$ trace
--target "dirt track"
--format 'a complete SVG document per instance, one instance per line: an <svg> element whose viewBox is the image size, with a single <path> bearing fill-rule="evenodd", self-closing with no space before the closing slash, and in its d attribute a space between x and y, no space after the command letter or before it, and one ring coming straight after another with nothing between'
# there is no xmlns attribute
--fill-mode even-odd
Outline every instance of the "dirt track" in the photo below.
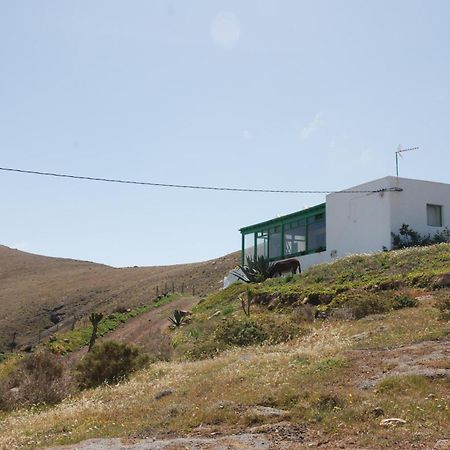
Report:
<svg viewBox="0 0 450 450"><path fill-rule="evenodd" d="M116 330L108 334L106 338L110 340L120 341L137 345L143 344L150 334L162 334L170 325L168 317L172 315L175 309L182 310L190 310L200 299L188 296L177 299L167 304L151 310L127 321L124 325L120 327Z"/></svg>

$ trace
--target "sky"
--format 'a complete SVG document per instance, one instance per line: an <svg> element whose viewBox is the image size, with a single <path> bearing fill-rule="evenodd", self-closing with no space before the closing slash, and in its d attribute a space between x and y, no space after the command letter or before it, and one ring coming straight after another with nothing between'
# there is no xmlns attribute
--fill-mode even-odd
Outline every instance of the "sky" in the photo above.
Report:
<svg viewBox="0 0 450 450"><path fill-rule="evenodd" d="M0 167L164 183L288 190L339 190L395 173L395 152L399 146L420 148L400 160L400 176L450 183L450 26L450 3L446 0L271 0L222 1L216 0L0 0ZM239 228L323 202L325 195L243 193L189 190L99 183L0 172L0 244L39 254L87 260L116 266L161 265L199 261L218 257L241 248Z"/></svg>

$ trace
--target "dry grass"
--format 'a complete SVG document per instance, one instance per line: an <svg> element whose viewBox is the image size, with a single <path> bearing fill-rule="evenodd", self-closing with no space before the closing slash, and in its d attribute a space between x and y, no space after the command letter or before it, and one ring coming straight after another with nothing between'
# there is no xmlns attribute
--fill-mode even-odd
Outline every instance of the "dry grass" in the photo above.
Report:
<svg viewBox="0 0 450 450"><path fill-rule="evenodd" d="M197 295L205 295L218 289L224 275L238 263L238 254L234 253L212 261L192 264L153 267L115 268L88 262L34 255L11 249L0 245L0 302L3 314L0 318L0 351L5 351L12 338L14 331L18 332L16 341L20 346L31 341L36 341L40 330L53 325L50 319L50 311L57 306L64 305L59 311L64 314L64 321L60 324L66 331L72 324L73 316L86 317L91 312L100 310L109 314L119 306L131 308L147 304L153 300L158 286L160 294L164 288L171 291L172 281L179 292L184 284L185 293L192 293L193 284ZM55 331L55 326L47 332L43 332L43 337Z"/></svg>
<svg viewBox="0 0 450 450"><path fill-rule="evenodd" d="M182 434L198 428L209 430L236 431L253 424L273 420L256 417L251 411L251 405L273 406L287 410L293 423L306 423L309 429L333 440L345 439L349 436L360 445L373 445L376 441L379 448L390 448L400 441L406 449L414 442L422 445L443 436L450 419L448 379L427 379L421 376L396 377L379 382L374 388L366 390L358 388L355 380L363 377L358 360L347 356L349 350L359 347L363 344L352 337L363 329L367 333L366 344L373 344L373 339L386 332L379 332L380 323L388 328L387 334L396 339L405 323L409 323L409 332L403 335L403 342L407 343L430 338L429 334L423 332L424 327L442 336L449 325L435 319L435 311L428 301L418 307L394 312L381 319L348 322L334 321L318 323L311 327L309 334L291 342L274 346L262 346L230 350L214 359L190 362L159 362L135 375L129 382L109 387L103 387L82 393L51 409L20 410L4 417L0 424L0 448L34 448L38 446L70 443L93 437L109 437L129 435L150 436L167 433ZM401 428L387 429L379 425L381 418L372 414L374 407L382 407L386 417L402 417L408 422ZM174 389L174 393L156 401L154 395L166 388ZM378 370L376 359L373 370Z"/></svg>

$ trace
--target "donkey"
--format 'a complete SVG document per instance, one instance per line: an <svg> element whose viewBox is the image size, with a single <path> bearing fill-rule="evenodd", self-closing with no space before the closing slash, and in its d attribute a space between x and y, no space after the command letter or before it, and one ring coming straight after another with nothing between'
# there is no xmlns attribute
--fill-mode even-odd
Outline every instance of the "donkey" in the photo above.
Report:
<svg viewBox="0 0 450 450"><path fill-rule="evenodd" d="M287 259L275 262L272 266L270 270L270 279L276 276L280 276L284 273L290 272L291 274L301 273L301 268L299 260L293 258L289 258L291 259Z"/></svg>

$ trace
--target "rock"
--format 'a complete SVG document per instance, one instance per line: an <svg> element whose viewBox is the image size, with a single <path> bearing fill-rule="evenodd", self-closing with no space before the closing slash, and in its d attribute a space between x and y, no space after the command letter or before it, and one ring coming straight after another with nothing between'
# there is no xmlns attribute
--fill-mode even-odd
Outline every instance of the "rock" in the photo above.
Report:
<svg viewBox="0 0 450 450"><path fill-rule="evenodd" d="M365 380L359 384L359 388L365 390L367 390L373 388L374 384L375 383L367 380Z"/></svg>
<svg viewBox="0 0 450 450"><path fill-rule="evenodd" d="M66 338L62 340L64 341L62 342L66 343L70 343L70 340Z"/></svg>
<svg viewBox="0 0 450 450"><path fill-rule="evenodd" d="M174 393L175 391L172 389L168 388L161 391L155 395L155 400L158 400L165 397L170 395Z"/></svg>
<svg viewBox="0 0 450 450"><path fill-rule="evenodd" d="M261 406L256 406L248 409L250 410L246 411L260 417L276 417L281 418L286 416L290 413L287 411L271 407Z"/></svg>
<svg viewBox="0 0 450 450"><path fill-rule="evenodd" d="M221 314L221 311L216 311L216 312L207 318L207 320L209 320Z"/></svg>
<svg viewBox="0 0 450 450"><path fill-rule="evenodd" d="M384 410L380 407L375 407L371 412L375 417L379 417L384 415Z"/></svg>
<svg viewBox="0 0 450 450"><path fill-rule="evenodd" d="M352 336L351 338L354 340L359 341L364 339L370 336L370 333L368 332L363 332Z"/></svg>
<svg viewBox="0 0 450 450"><path fill-rule="evenodd" d="M434 288L439 288L446 287L450 286L450 273L446 273L437 277L436 278L433 282L433 284L432 284Z"/></svg>
<svg viewBox="0 0 450 450"><path fill-rule="evenodd" d="M33 348L32 345L28 344L29 345L25 345L22 349L22 351L27 353L31 353Z"/></svg>
<svg viewBox="0 0 450 450"><path fill-rule="evenodd" d="M432 450L450 450L450 439L442 439L437 441Z"/></svg>
<svg viewBox="0 0 450 450"><path fill-rule="evenodd" d="M406 420L398 418L389 418L381 421L380 424L382 426L387 426L394 425L392 426L402 425L406 424Z"/></svg>

